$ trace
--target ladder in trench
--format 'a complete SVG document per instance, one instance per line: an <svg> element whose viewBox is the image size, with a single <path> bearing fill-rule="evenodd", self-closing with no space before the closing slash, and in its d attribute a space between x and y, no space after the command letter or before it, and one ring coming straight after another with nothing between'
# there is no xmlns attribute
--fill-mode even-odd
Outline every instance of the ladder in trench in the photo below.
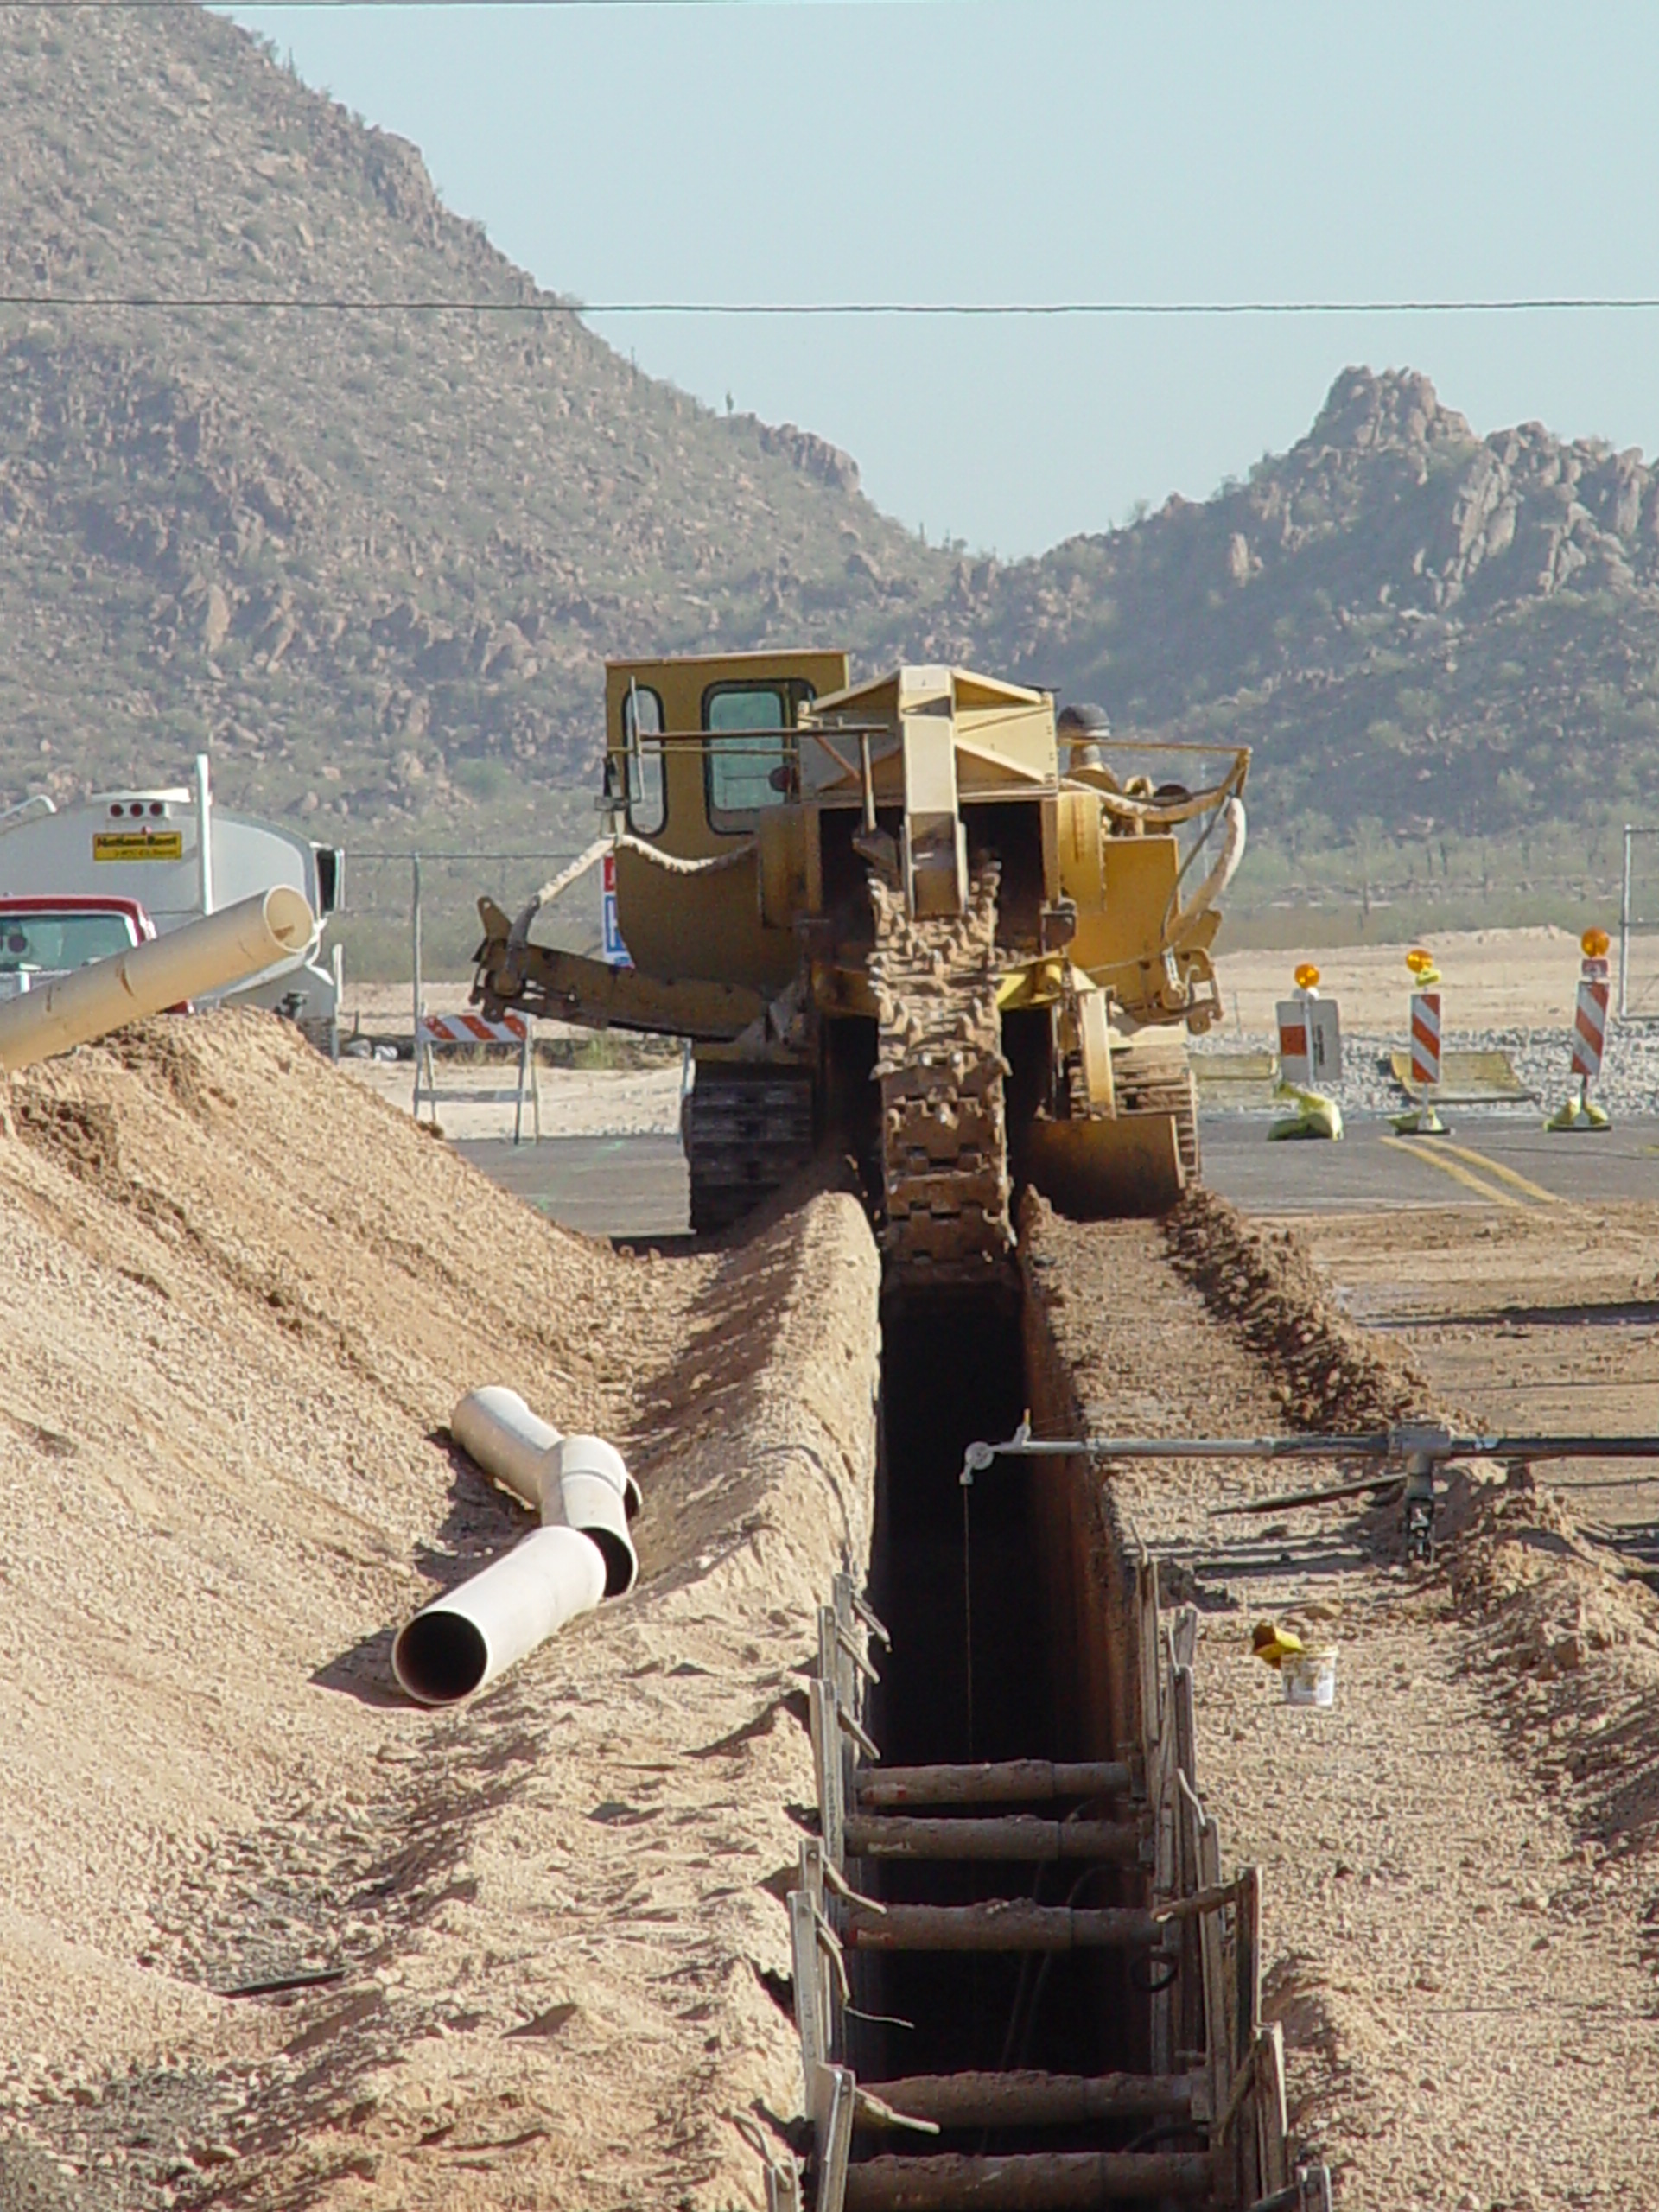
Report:
<svg viewBox="0 0 1659 2212"><path fill-rule="evenodd" d="M1141 1563L1143 1744L1137 1759L1065 1763L1035 1759L886 1769L864 1724L871 1639L887 1637L849 1575L836 1576L833 1603L819 1610L817 1673L808 1687L820 1832L801 1843L798 1885L788 1895L795 2011L814 2148L805 2172L789 2158L767 2164L767 2212L955 2212L969 2206L1009 2212L1126 2203L1249 2209L1249 2212L1329 2212L1329 2179L1323 2166L1290 2170L1281 2037L1260 2018L1259 1883L1253 1868L1223 1884L1217 1830L1199 1801L1192 1772L1192 1615L1160 1630L1154 1567ZM846 2061L849 1955L903 1952L1016 1953L1029 1958L1110 1951L1143 1963L1151 2007L1148 2073L1063 2074L1014 2067L859 2082ZM849 1861L1116 1869L1148 1903L1090 1907L998 1896L952 1904L883 1903L861 1895L846 1873ZM994 2149L998 2133L1026 2142L1051 2133L1057 2140L1109 2133L1175 2147ZM980 2139L974 2151L939 2151L937 2139L966 2131Z"/></svg>

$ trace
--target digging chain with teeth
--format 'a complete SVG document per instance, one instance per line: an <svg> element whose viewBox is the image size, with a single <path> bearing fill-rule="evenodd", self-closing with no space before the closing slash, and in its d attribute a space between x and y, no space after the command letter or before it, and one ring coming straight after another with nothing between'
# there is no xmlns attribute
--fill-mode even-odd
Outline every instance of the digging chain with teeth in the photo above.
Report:
<svg viewBox="0 0 1659 2212"><path fill-rule="evenodd" d="M1014 1246L1004 1098L1005 1063L1001 1050L995 938L999 868L986 864L975 875L966 912L959 917L918 919L908 913L903 894L874 877L870 881L876 931L868 970L879 1012L876 1077L881 1084L884 1249L897 1281L911 1285L982 1284L996 1280L1009 1268Z"/></svg>

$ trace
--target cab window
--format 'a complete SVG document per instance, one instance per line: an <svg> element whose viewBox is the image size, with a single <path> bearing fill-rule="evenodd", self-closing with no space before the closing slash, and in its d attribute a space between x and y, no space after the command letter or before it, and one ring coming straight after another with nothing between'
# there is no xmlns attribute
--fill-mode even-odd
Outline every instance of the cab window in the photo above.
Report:
<svg viewBox="0 0 1659 2212"><path fill-rule="evenodd" d="M35 972L64 972L130 950L136 937L128 918L119 913L11 913L0 917L0 973Z"/></svg>
<svg viewBox="0 0 1659 2212"><path fill-rule="evenodd" d="M741 830L751 827L760 810L783 803L791 796L797 745L792 734L798 707L813 696L812 687L798 679L715 685L703 696L702 726L711 740L706 749L706 788L709 823L717 830Z"/></svg>
<svg viewBox="0 0 1659 2212"><path fill-rule="evenodd" d="M664 730L663 704L659 695L651 688L634 685L624 697L622 712L626 765L628 827L637 835L651 836L659 834L664 826L666 810L663 749L659 741Z"/></svg>

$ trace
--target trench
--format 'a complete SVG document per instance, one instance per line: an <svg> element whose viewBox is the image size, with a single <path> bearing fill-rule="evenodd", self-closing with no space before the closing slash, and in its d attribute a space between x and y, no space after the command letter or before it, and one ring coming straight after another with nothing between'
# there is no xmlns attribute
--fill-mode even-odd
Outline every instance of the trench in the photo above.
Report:
<svg viewBox="0 0 1659 2212"><path fill-rule="evenodd" d="M957 1299L884 1311L881 1420L871 1593L893 1641L868 1711L885 1765L1012 1760L1108 1761L1130 1757L1139 1718L1130 1703L1122 1558L1084 1465L1067 1460L1000 1461L965 1493L959 1478L969 1443L1008 1437L1030 1409L1039 1433L1068 1433L1056 1359L1039 1300ZM1077 1951L1062 1956L973 1952L859 1955L848 2058L861 2079L1027 2068L1068 2076L1145 2070L1149 2046L1149 1961L1119 1953ZM1150 1878L1139 1866L882 1861L850 1867L856 1887L887 1904L961 1904L996 1896L1085 1907L1146 1904ZM1057 2130L996 2132L998 2152L1164 2148L1170 2133L1129 2118ZM988 2147L982 2130L948 2130L928 2149L973 2152ZM1084 1818L1122 1821L1138 1808L1122 1797L1072 1806Z"/></svg>

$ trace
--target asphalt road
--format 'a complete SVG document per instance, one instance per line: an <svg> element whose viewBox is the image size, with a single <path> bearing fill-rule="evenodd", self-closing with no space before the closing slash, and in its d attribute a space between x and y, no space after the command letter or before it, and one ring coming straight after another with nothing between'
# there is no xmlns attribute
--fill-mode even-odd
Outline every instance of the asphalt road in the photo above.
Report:
<svg viewBox="0 0 1659 2212"><path fill-rule="evenodd" d="M1448 1135L1440 1137L1400 1138L1384 1117L1352 1118L1341 1141L1268 1141L1266 1118L1236 1115L1207 1117L1202 1125L1205 1180L1247 1211L1277 1215L1446 1205L1533 1207L1566 1201L1659 1199L1659 1118L1631 1119L1602 1133L1552 1134L1530 1118L1447 1109Z"/></svg>
<svg viewBox="0 0 1659 2212"><path fill-rule="evenodd" d="M1554 1203L1659 1198L1659 1119L1630 1120L1601 1135L1550 1135L1529 1120L1471 1113L1450 1116L1450 1133L1440 1138L1399 1139L1384 1119L1351 1121L1341 1142L1268 1142L1266 1117L1230 1115L1206 1117L1202 1130L1205 1181L1249 1212L1279 1216L1452 1205L1526 1209ZM518 1147L501 1142L465 1142L455 1147L495 1181L553 1219L590 1235L645 1238L688 1233L689 1202L685 1166L677 1137L563 1137Z"/></svg>
<svg viewBox="0 0 1659 2212"><path fill-rule="evenodd" d="M560 1137L521 1146L502 1141L457 1142L454 1149L504 1188L560 1224L590 1235L643 1238L689 1234L689 1188L684 1158L677 1135Z"/></svg>

